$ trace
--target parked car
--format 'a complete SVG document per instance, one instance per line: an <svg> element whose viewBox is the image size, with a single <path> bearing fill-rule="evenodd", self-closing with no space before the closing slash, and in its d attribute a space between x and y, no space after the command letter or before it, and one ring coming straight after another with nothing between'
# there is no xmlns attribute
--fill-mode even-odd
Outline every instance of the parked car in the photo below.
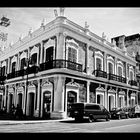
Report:
<svg viewBox="0 0 140 140"><path fill-rule="evenodd" d="M135 117L140 117L140 105L136 105L133 107L134 111Z"/></svg>
<svg viewBox="0 0 140 140"><path fill-rule="evenodd" d="M130 118L134 118L135 116L135 112L134 107L126 107L128 111L128 117Z"/></svg>
<svg viewBox="0 0 140 140"><path fill-rule="evenodd" d="M109 121L110 119L110 112L102 105L90 103L73 103L72 105L71 103L70 116L70 117L75 118L75 121L81 121L85 118L88 118L89 122L92 122L96 120L97 119L106 119L106 121Z"/></svg>
<svg viewBox="0 0 140 140"><path fill-rule="evenodd" d="M125 118L129 118L127 109L125 108L112 108L111 112L110 110L111 116L111 118L115 118L120 119Z"/></svg>

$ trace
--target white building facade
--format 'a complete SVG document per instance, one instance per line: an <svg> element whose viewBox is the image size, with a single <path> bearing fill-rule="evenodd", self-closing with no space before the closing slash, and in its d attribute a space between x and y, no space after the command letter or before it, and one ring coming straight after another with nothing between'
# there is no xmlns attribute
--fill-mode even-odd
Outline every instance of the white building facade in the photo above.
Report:
<svg viewBox="0 0 140 140"><path fill-rule="evenodd" d="M124 47L123 49L118 48L115 44L109 43L104 37L100 37L90 31L86 28L84 28L69 20L63 16L58 16L52 21L42 26L37 30L31 33L27 36L11 46L0 55L1 77L2 78L6 77L4 81L4 85L1 85L0 96L0 106L1 108L5 107L9 113L13 103L16 107L18 103L22 107L24 115L45 118L64 118L68 117L70 103L77 102L90 102L102 104L109 110L114 107L133 106L138 103L138 88L136 80L136 62L134 57L129 55ZM27 70L27 60L31 61Z"/></svg>

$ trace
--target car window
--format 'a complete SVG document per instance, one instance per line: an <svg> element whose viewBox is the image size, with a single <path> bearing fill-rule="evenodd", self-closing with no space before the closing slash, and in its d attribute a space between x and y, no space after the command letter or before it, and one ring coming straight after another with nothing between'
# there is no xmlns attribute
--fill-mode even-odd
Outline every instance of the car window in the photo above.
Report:
<svg viewBox="0 0 140 140"><path fill-rule="evenodd" d="M105 110L105 107L101 105L101 107L100 105L101 110Z"/></svg>
<svg viewBox="0 0 140 140"><path fill-rule="evenodd" d="M85 109L89 109L100 110L100 106L98 105L87 105L86 104Z"/></svg>

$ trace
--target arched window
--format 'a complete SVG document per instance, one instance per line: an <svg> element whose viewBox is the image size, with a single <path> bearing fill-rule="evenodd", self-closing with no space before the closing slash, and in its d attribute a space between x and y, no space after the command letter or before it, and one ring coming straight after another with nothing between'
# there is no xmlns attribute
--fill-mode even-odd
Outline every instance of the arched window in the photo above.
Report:
<svg viewBox="0 0 140 140"><path fill-rule="evenodd" d="M123 68L119 66L118 69L118 75L121 76L122 76L122 71L123 73L122 69Z"/></svg>
<svg viewBox="0 0 140 140"><path fill-rule="evenodd" d="M4 76L5 74L5 66L3 66L1 70L1 75Z"/></svg>
<svg viewBox="0 0 140 140"><path fill-rule="evenodd" d="M130 80L133 80L133 73L134 72L130 71Z"/></svg>
<svg viewBox="0 0 140 140"><path fill-rule="evenodd" d="M53 47L50 47L46 49L46 57L45 62L50 61L54 60L53 59Z"/></svg>
<svg viewBox="0 0 140 140"><path fill-rule="evenodd" d="M96 69L98 70L102 70L102 62L100 58L96 58Z"/></svg>
<svg viewBox="0 0 140 140"><path fill-rule="evenodd" d="M113 74L113 64L112 63L108 63L108 70L110 74Z"/></svg>
<svg viewBox="0 0 140 140"><path fill-rule="evenodd" d="M23 67L26 66L26 61L24 57L22 60L21 58L21 64L20 68L21 70L25 68Z"/></svg>
<svg viewBox="0 0 140 140"><path fill-rule="evenodd" d="M34 53L31 57L31 64L33 65L37 65L37 53Z"/></svg>
<svg viewBox="0 0 140 140"><path fill-rule="evenodd" d="M12 65L12 72L15 72L16 70L16 62L13 62Z"/></svg>
<svg viewBox="0 0 140 140"><path fill-rule="evenodd" d="M68 47L68 60L72 62L77 62L77 50L71 47Z"/></svg>

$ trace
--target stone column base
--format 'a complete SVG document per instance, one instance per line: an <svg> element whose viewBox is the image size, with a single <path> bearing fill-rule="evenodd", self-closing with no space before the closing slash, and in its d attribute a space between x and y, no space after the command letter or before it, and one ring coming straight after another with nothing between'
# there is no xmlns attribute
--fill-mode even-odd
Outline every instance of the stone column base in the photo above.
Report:
<svg viewBox="0 0 140 140"><path fill-rule="evenodd" d="M52 112L50 117L53 119L62 119L67 118L67 116L66 112Z"/></svg>

